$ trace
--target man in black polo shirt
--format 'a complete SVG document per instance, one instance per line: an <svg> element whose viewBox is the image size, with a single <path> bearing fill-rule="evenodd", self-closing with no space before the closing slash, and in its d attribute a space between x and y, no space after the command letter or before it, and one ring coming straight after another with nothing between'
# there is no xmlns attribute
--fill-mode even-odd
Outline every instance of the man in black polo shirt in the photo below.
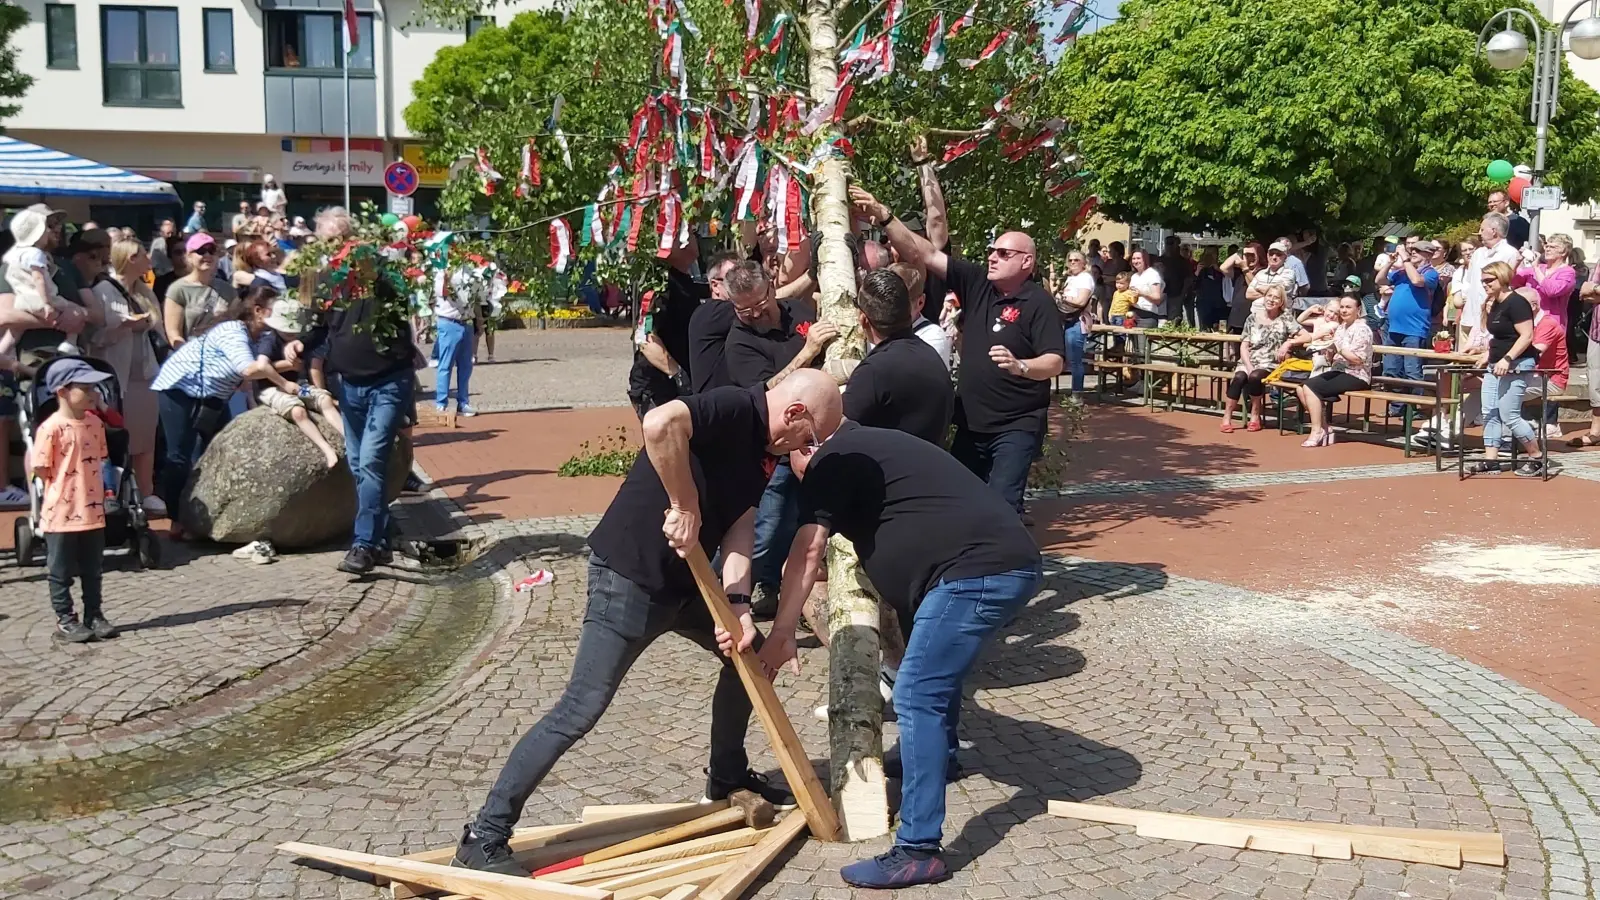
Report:
<svg viewBox="0 0 1600 900"><path fill-rule="evenodd" d="M725 287L738 320L727 340L727 368L734 385L776 387L792 374L820 364L824 347L839 333L835 325L815 322L815 312L809 301L778 301L761 265L750 261L732 263L725 276ZM755 522L754 592L756 612L765 617L774 613L782 565L796 526L795 484L786 459L779 461L760 503Z"/></svg>
<svg viewBox="0 0 1600 900"><path fill-rule="evenodd" d="M884 227L900 258L925 267L931 276L943 278L960 300L962 311L962 347L955 416L956 432L950 451L1021 513L1028 472L1042 445L1051 393L1050 381L1063 370L1065 358L1064 332L1052 297L1034 280L1035 244L1026 233L1005 232L989 248L987 269L937 250L915 235L872 195L853 185L852 198L856 211Z"/></svg>
<svg viewBox="0 0 1600 900"><path fill-rule="evenodd" d="M648 332L640 337L630 373L628 394L640 418L651 409L677 398L692 381L689 329L692 316L710 292L707 285L696 281L690 270L697 257L696 241L692 237L687 246L675 250L667 259L666 288L656 293L654 302L639 330Z"/></svg>
<svg viewBox="0 0 1600 900"><path fill-rule="evenodd" d="M863 330L873 348L851 374L844 396L844 413L850 421L869 426L902 430L943 448L953 412L954 393L948 371L937 352L914 333L908 289L902 277L888 268L867 273L862 279L856 301Z"/></svg>
<svg viewBox="0 0 1600 900"><path fill-rule="evenodd" d="M712 257L708 271L708 284L712 300L700 304L688 322L690 386L695 394L715 388L734 384L728 374L726 360L726 341L737 319L725 286L727 270L739 259L735 254L724 252Z"/></svg>
<svg viewBox="0 0 1600 900"><path fill-rule="evenodd" d="M829 534L838 533L852 542L873 585L898 614L910 639L893 688L903 766L900 822L894 846L888 853L844 867L840 875L852 886L890 890L943 880L949 876L940 855L947 775L955 767L963 682L985 643L1031 599L1042 577L1040 552L1015 511L956 460L933 445L904 432L867 427L846 421L817 447L794 451L790 461L801 482L802 527L791 548L776 621L759 655L772 672L795 657L795 624L824 564ZM717 636L725 651L733 641L724 633Z"/></svg>
<svg viewBox="0 0 1600 900"><path fill-rule="evenodd" d="M713 621L683 557L696 542L710 556L722 550L722 579L743 625L743 647L757 639L748 605L754 511L777 455L810 445L839 426L841 406L836 384L821 372L802 372L774 389L725 387L675 400L647 414L643 426L645 447L589 541L588 602L569 684L553 708L518 741L474 823L465 828L455 858L457 865L510 874L524 874L506 846L528 798L563 754L595 726L634 660L659 636L671 630L715 652ZM752 703L731 664L725 664L713 696L707 798L720 801L739 788L756 791L777 805L793 806L793 795L749 770L744 743Z"/></svg>

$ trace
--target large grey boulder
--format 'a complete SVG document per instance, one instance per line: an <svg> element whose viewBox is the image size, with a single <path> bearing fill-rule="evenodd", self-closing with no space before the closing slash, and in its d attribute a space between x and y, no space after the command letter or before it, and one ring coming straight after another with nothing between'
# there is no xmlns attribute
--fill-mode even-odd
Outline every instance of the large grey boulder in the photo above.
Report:
<svg viewBox="0 0 1600 900"><path fill-rule="evenodd" d="M287 549L323 546L349 537L356 515L355 484L344 457L343 435L316 413L311 416L342 461L329 470L322 455L294 423L265 408L255 408L234 419L213 440L193 470L180 505L181 524L188 533L223 543L245 543L262 538ZM400 435L390 457L386 494L390 502L399 495L412 464L412 449L406 437Z"/></svg>

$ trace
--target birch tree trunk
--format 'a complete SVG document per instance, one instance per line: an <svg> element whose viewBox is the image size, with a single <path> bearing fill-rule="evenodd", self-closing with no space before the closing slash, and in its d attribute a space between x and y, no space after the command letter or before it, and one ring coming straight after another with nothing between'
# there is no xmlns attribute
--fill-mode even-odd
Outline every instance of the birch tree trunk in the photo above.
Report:
<svg viewBox="0 0 1600 900"><path fill-rule="evenodd" d="M831 787L845 840L858 841L880 836L888 832L889 815L882 761L882 700L879 688L880 645L878 604L867 585L851 542L837 535L830 539L828 557L828 613L825 626L830 634L830 759ZM825 369L841 378L865 352L854 303L856 288L854 263L846 239L851 226L848 196L849 161L841 158L828 158L820 164L814 184L814 219L822 237L818 249L819 319L838 325L842 334L827 349ZM844 0L809 0L806 13L810 47L808 66L812 104L826 103L837 85L838 19Z"/></svg>

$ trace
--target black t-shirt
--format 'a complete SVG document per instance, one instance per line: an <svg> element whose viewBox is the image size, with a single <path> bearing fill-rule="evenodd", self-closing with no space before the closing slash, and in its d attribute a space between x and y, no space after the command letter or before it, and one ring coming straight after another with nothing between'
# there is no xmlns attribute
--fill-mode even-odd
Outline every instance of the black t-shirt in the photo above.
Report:
<svg viewBox="0 0 1600 900"><path fill-rule="evenodd" d="M1040 552L1015 511L1001 497L946 452L907 433L844 422L812 458L801 481L801 522L821 524L852 541L865 571L884 599L903 612L913 612L925 594L941 581L980 577L1040 565Z"/></svg>
<svg viewBox="0 0 1600 900"><path fill-rule="evenodd" d="M729 334L737 320L732 302L723 300L703 302L692 316L689 323L689 347L691 384L693 392L700 393L717 387L733 385L726 363L726 345Z"/></svg>
<svg viewBox="0 0 1600 900"><path fill-rule="evenodd" d="M659 293L649 312L652 330L672 358L686 374L688 380L692 380L692 369L689 332L690 321L703 299L709 297L709 286L696 280L688 274L669 267L667 271L665 289ZM636 351L629 377L629 396L635 400L649 394L659 404L675 399L680 393L672 378L653 366L642 354Z"/></svg>
<svg viewBox="0 0 1600 900"><path fill-rule="evenodd" d="M747 386L762 384L789 365L804 346L805 336L800 329L801 324L810 325L815 319L811 303L784 300L780 304L780 323L776 328L760 331L738 321L729 333L726 345L726 363L729 377L736 386Z"/></svg>
<svg viewBox="0 0 1600 900"><path fill-rule="evenodd" d="M865 426L901 430L943 447L954 409L954 393L948 372L936 351L912 332L889 338L873 348L852 373L843 397L844 413L849 420Z"/></svg>
<svg viewBox="0 0 1600 900"><path fill-rule="evenodd" d="M1213 266L1203 266L1196 272L1196 292L1197 304L1202 308L1215 310L1225 308L1226 304L1223 295L1224 276L1219 267Z"/></svg>
<svg viewBox="0 0 1600 900"><path fill-rule="evenodd" d="M1514 293L1495 305L1488 328L1491 338L1489 346L1489 365L1492 366L1509 353L1518 338L1516 323L1531 322L1535 316L1530 303L1519 294ZM1513 362L1538 358L1539 352L1531 343Z"/></svg>
<svg viewBox="0 0 1600 900"><path fill-rule="evenodd" d="M768 431L765 389L726 387L682 398L691 415L690 463L701 510L700 544L709 558L716 553L729 527L759 502L775 459L767 454ZM645 453L641 453L601 521L589 537L590 549L613 570L649 593L697 591L688 564L669 547L660 527L670 502L659 476Z"/></svg>
<svg viewBox="0 0 1600 900"><path fill-rule="evenodd" d="M1003 298L987 277L987 268L950 256L946 281L960 300L963 311L961 361L958 388L958 413L973 432L1042 431L1050 398L1051 382L1033 380L1004 371L989 358L989 349L997 343L1006 347L1019 359L1030 359L1050 352L1066 358L1065 337L1053 299L1039 283L1030 279L1014 295Z"/></svg>
<svg viewBox="0 0 1600 900"><path fill-rule="evenodd" d="M1521 215L1513 214L1508 216L1508 233L1505 238L1513 247L1520 249L1526 244L1530 236L1530 221Z"/></svg>

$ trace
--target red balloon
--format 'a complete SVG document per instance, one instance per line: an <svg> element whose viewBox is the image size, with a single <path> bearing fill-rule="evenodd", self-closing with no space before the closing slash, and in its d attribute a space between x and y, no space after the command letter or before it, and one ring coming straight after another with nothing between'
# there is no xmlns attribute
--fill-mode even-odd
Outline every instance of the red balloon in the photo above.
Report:
<svg viewBox="0 0 1600 900"><path fill-rule="evenodd" d="M1522 205L1523 189L1531 185L1531 180L1523 177L1516 177L1511 180L1507 188L1507 195L1514 204Z"/></svg>
<svg viewBox="0 0 1600 900"><path fill-rule="evenodd" d="M421 217L416 215L408 215L401 220L409 229L413 231L417 229L422 223Z"/></svg>

